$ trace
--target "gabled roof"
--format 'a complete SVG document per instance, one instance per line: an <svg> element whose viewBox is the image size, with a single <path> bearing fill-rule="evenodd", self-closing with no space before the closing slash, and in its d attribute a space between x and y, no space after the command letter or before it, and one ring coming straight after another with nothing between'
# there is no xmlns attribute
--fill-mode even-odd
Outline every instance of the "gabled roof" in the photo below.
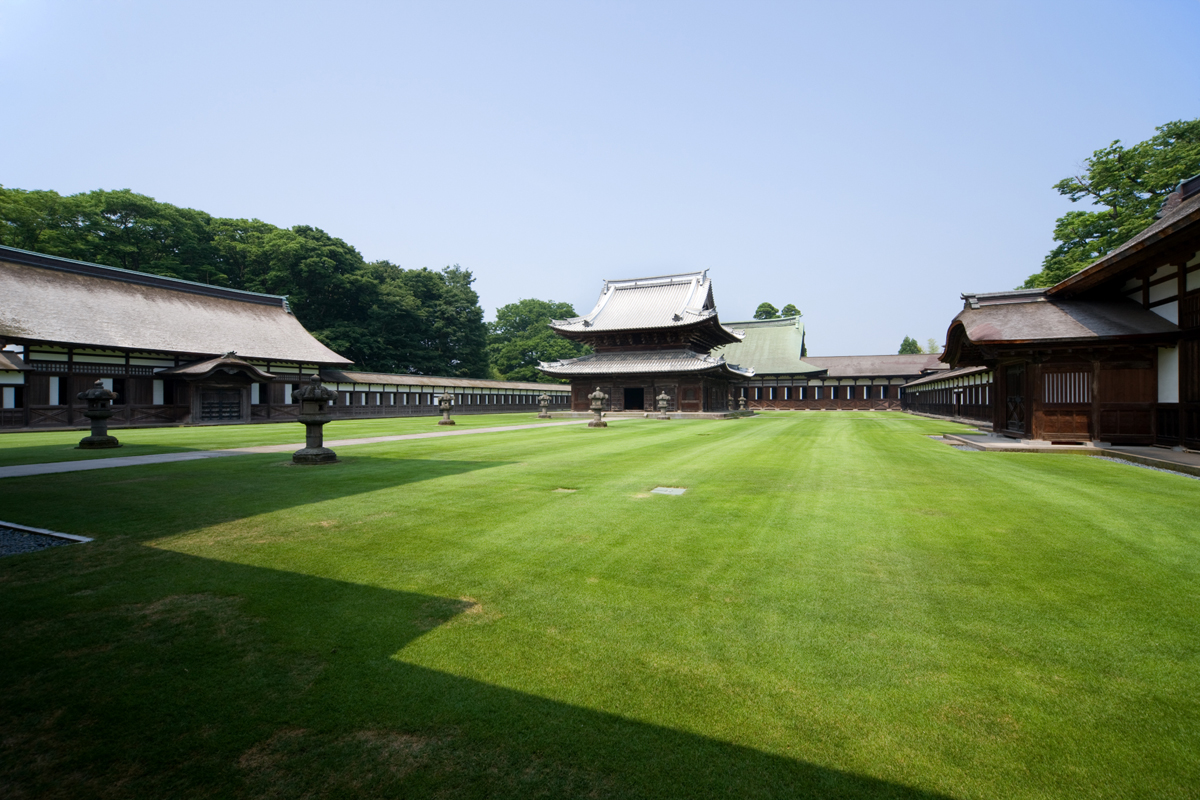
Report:
<svg viewBox="0 0 1200 800"><path fill-rule="evenodd" d="M1070 276L1047 290L1049 296L1067 298L1092 288L1117 276L1128 268L1134 265L1149 251L1158 249L1156 245L1169 237L1180 236L1200 236L1200 174L1180 183L1180 187L1167 198L1155 222L1117 248L1074 275Z"/></svg>
<svg viewBox="0 0 1200 800"><path fill-rule="evenodd" d="M725 326L744 336L742 340L714 349L713 354L722 356L731 363L752 368L756 375L798 375L819 371L819 368L800 360L804 347L804 327L798 316L784 318L729 323Z"/></svg>
<svg viewBox="0 0 1200 800"><path fill-rule="evenodd" d="M223 356L169 368L157 370L155 374L161 377L173 377L197 380L207 378L217 372L223 372L231 374L243 373L255 381L264 382L272 380L275 376L237 357L235 353L228 353Z"/></svg>
<svg viewBox="0 0 1200 800"><path fill-rule="evenodd" d="M624 280L606 280L596 306L586 315L564 320L552 320L549 327L563 334L593 334L606 332L679 328L710 321L723 332L724 341L733 342L740 338L719 325L711 284L706 271Z"/></svg>
<svg viewBox="0 0 1200 800"><path fill-rule="evenodd" d="M939 356L935 354L894 354L886 355L807 357L806 362L816 368L826 370L828 378L889 377L915 377L931 371L946 371L948 366L939 362Z"/></svg>
<svg viewBox="0 0 1200 800"><path fill-rule="evenodd" d="M236 351L244 358L344 365L351 363L316 340L292 315L284 297L229 289L46 255L0 246L0 338L210 356Z"/></svg>
<svg viewBox="0 0 1200 800"><path fill-rule="evenodd" d="M1057 342L1104 339L1175 333L1180 330L1177 325L1129 300L1104 301L1058 300L1048 296L1047 290L1038 289L1003 293L964 295L965 309L955 317L951 327L960 326L966 337L974 344L1030 342L1034 341Z"/></svg>
<svg viewBox="0 0 1200 800"><path fill-rule="evenodd" d="M570 377L588 375L676 373L717 373L733 378L747 378L756 374L753 369L727 363L724 359L686 349L595 353L572 359L540 363L539 370L547 374L562 377Z"/></svg>

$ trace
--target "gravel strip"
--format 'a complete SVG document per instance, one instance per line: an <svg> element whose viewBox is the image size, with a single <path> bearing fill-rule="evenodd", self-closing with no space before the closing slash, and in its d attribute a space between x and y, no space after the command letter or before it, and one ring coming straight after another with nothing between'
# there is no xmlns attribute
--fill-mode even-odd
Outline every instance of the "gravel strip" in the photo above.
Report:
<svg viewBox="0 0 1200 800"><path fill-rule="evenodd" d="M69 540L56 537L16 530L10 528L0 527L0 556L4 556L32 552L51 547L75 543Z"/></svg>
<svg viewBox="0 0 1200 800"><path fill-rule="evenodd" d="M1137 467L1154 471L1169 473L1196 480L1200 480L1200 476L1197 476L1182 472L1143 464L1122 459L1097 455L1091 457L1103 460Z"/></svg>

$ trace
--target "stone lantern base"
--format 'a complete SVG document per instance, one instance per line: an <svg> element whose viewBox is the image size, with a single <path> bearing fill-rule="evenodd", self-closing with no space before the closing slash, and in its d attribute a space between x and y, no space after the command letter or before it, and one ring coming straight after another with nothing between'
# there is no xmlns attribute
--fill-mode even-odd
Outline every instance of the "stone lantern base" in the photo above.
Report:
<svg viewBox="0 0 1200 800"><path fill-rule="evenodd" d="M91 435L82 439L75 449L99 449L116 448L122 446L117 438L110 435Z"/></svg>
<svg viewBox="0 0 1200 800"><path fill-rule="evenodd" d="M607 422L598 417L588 422L588 427L593 428L600 428L607 427Z"/></svg>
<svg viewBox="0 0 1200 800"><path fill-rule="evenodd" d="M335 452L325 447L318 447L314 448L306 447L295 452L292 459L293 463L305 465L313 465L337 463L338 460Z"/></svg>
<svg viewBox="0 0 1200 800"><path fill-rule="evenodd" d="M444 418L439 420L437 424L440 425L454 425L457 423L453 420L448 418Z"/></svg>

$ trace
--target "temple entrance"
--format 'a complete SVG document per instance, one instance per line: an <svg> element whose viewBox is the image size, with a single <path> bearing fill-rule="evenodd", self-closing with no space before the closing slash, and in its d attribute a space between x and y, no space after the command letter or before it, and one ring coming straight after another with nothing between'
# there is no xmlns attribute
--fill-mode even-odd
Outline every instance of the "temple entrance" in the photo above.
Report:
<svg viewBox="0 0 1200 800"><path fill-rule="evenodd" d="M635 388L624 388L624 409L628 411L633 410L645 410L644 397L644 389L640 387Z"/></svg>
<svg viewBox="0 0 1200 800"><path fill-rule="evenodd" d="M1025 371L1024 364L1007 367L1005 378L1006 401L1005 408L1005 430L1016 433L1024 433L1026 429L1025 418L1024 385Z"/></svg>
<svg viewBox="0 0 1200 800"><path fill-rule="evenodd" d="M200 391L200 422L234 421L241 420L242 414L242 408L241 404L242 394L240 390L206 389Z"/></svg>

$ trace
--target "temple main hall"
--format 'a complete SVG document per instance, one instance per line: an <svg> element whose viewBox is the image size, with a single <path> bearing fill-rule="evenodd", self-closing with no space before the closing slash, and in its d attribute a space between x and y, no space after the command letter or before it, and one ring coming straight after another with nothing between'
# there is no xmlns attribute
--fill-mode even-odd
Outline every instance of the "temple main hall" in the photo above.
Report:
<svg viewBox="0 0 1200 800"><path fill-rule="evenodd" d="M755 374L751 368L729 363L711 352L716 347L741 342L742 335L720 324L707 271L634 279L605 281L598 303L586 316L551 321L551 328L564 337L586 344L594 351L582 357L541 363L539 369L547 375L570 380L573 411L588 411L588 395L597 388L609 396L606 410L617 412L654 409L655 398L664 391L670 399L668 410L687 412L723 412L735 409L734 388Z"/></svg>

